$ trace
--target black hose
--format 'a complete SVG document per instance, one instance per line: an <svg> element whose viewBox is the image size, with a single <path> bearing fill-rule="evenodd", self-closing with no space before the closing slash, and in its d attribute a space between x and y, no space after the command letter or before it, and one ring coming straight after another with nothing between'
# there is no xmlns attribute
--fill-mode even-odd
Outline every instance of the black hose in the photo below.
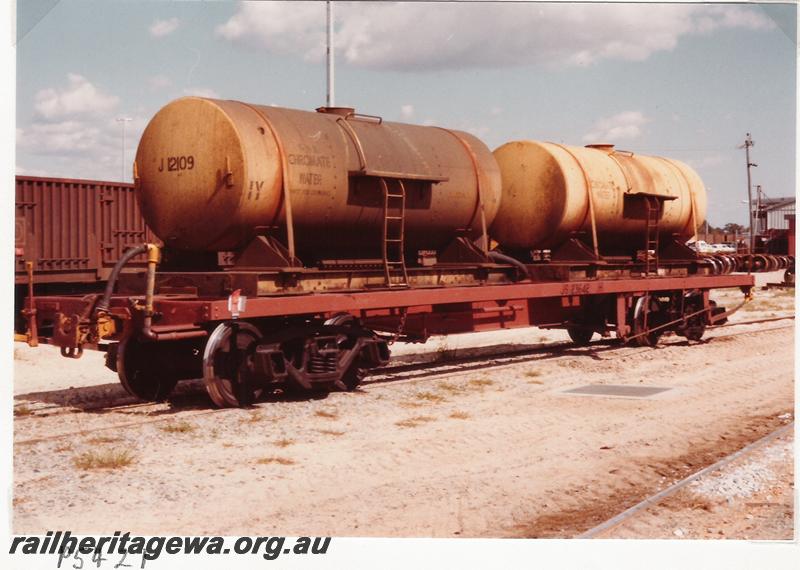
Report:
<svg viewBox="0 0 800 570"><path fill-rule="evenodd" d="M119 275L124 266L134 257L148 252L148 244L142 244L126 251L117 262L114 267L109 278L102 298L95 308L95 313L107 311L109 307L111 298Z"/></svg>
<svg viewBox="0 0 800 570"><path fill-rule="evenodd" d="M492 261L502 264L506 264L513 265L520 273L520 278L525 278L529 277L528 269L524 263L514 258L496 251L491 251L487 254Z"/></svg>

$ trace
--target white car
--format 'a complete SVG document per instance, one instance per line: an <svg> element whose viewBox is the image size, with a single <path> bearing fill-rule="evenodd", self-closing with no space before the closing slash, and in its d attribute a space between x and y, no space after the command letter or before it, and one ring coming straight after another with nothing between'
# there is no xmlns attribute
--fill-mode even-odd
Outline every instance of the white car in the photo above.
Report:
<svg viewBox="0 0 800 570"><path fill-rule="evenodd" d="M687 246L699 253L717 253L712 246L706 242L702 240L687 242Z"/></svg>
<svg viewBox="0 0 800 570"><path fill-rule="evenodd" d="M710 247L713 249L713 253L736 253L737 251L735 244L723 243L710 244Z"/></svg>

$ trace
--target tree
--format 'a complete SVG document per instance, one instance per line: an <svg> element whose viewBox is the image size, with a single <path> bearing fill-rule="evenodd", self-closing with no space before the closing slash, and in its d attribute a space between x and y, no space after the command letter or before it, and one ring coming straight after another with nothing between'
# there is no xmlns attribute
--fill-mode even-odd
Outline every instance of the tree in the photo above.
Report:
<svg viewBox="0 0 800 570"><path fill-rule="evenodd" d="M735 233L740 234L745 231L745 227L739 224L733 223L728 223L722 228L725 233Z"/></svg>

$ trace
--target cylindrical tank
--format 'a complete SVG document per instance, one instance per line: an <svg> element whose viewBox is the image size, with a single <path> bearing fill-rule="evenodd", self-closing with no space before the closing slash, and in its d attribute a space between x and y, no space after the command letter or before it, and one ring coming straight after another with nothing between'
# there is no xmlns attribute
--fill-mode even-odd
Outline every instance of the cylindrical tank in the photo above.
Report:
<svg viewBox="0 0 800 570"><path fill-rule="evenodd" d="M584 232L591 242L591 208L594 212L598 243L601 252L641 247L645 229L645 217L640 194L666 196L658 225L660 235L678 234L684 238L694 234L695 227L705 220L707 201L706 191L700 177L686 164L665 158L615 151L613 145L590 145L586 147L575 147L538 141L514 141L503 145L494 151L502 175L502 194L501 205L489 232L497 242L508 249L553 249L567 241L574 232Z"/></svg>
<svg viewBox="0 0 800 570"><path fill-rule="evenodd" d="M405 251L443 248L461 231L474 238L481 233L481 199L487 225L491 223L499 206L501 185L498 167L489 149L475 137L463 132L383 121L379 118L359 115L347 108L322 109L312 112L187 96L169 103L158 112L145 129L137 151L134 176L141 208L147 223L167 246L185 250L221 251L242 248L257 234L269 231L280 238L286 238L287 208L290 212L298 255L317 259L373 257L382 249L384 216L384 192L405 194ZM399 213L399 201L392 202L390 216Z"/></svg>

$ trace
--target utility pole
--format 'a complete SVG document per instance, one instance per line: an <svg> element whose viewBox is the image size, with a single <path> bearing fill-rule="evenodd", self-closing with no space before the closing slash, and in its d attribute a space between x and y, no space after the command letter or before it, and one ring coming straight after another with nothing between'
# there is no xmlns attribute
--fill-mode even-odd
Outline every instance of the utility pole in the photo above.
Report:
<svg viewBox="0 0 800 570"><path fill-rule="evenodd" d="M116 120L117 122L122 123L122 151L121 174L121 181L124 182L126 178L125 171L126 171L125 166L126 137L126 126L128 122L132 121L132 118L128 117L118 117Z"/></svg>
<svg viewBox="0 0 800 570"><path fill-rule="evenodd" d="M761 215L762 203L762 194L761 185L757 185L756 190L756 204L755 213L756 223L755 221L756 229L756 233L760 234L766 229L762 227Z"/></svg>
<svg viewBox="0 0 800 570"><path fill-rule="evenodd" d="M754 223L751 176L751 167L757 167L757 163L751 163L750 158L750 147L753 147L755 143L752 141L750 133L747 133L744 144L738 148L745 148L746 153L747 169L748 199L750 238L750 247L749 252L753 253L755 241L754 228Z"/></svg>
<svg viewBox="0 0 800 570"><path fill-rule="evenodd" d="M327 0L326 4L327 8L327 49L326 53L327 59L327 90L326 107L335 107L334 80L334 49L333 42L334 38L333 31L333 23L334 19L333 8L333 1Z"/></svg>

